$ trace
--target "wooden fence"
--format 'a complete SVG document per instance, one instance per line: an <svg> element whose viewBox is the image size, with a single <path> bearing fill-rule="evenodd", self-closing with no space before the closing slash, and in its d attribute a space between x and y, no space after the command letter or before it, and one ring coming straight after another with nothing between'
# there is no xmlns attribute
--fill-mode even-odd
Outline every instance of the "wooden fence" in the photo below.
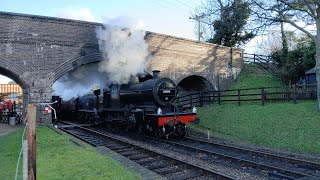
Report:
<svg viewBox="0 0 320 180"><path fill-rule="evenodd" d="M204 105L215 103L220 104L223 102L235 102L240 106L244 102L260 102L263 107L266 103L271 102L291 101L295 103L299 100L310 100L317 99L316 84L310 84L308 85L304 85L300 86L296 85L288 86L268 87L252 88L239 89L219 91L206 91L194 93L186 95L179 97L179 101L184 108L190 108L194 106L198 106L202 107Z"/></svg>
<svg viewBox="0 0 320 180"><path fill-rule="evenodd" d="M260 64L264 66L268 66L268 64L275 63L276 63L272 58L271 56L261 55L255 54L243 53L243 58L245 63L251 63Z"/></svg>

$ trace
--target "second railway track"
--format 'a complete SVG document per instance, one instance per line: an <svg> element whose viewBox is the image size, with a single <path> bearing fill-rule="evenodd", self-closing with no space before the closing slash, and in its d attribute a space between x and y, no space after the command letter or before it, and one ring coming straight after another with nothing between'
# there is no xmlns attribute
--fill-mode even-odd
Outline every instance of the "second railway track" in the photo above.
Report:
<svg viewBox="0 0 320 180"><path fill-rule="evenodd" d="M136 140L149 142L154 141L162 142L171 146L170 150L180 152L178 153L187 154L191 157L197 158L199 154L206 155L203 159L208 162L223 164L227 166L231 163L239 168L250 169L250 172L255 171L259 174L259 171L263 176L267 175L269 178L278 179L320 179L320 163L290 157L282 156L270 153L255 150L247 148L242 148L235 146L228 145L224 143L220 143L189 137L166 140L154 138L155 137L137 135L133 133L129 133L131 138ZM128 136L128 133L123 133L124 136ZM189 151L185 153L182 149Z"/></svg>
<svg viewBox="0 0 320 180"><path fill-rule="evenodd" d="M289 157L259 151L251 149L242 148L221 143L213 142L195 138L187 137L183 139L178 139L169 141L167 140L162 140L167 143L189 149L194 151L199 152L231 161L239 164L243 167L246 166L251 167L258 170L263 171L268 173L270 177L285 179L320 179L320 164L315 162Z"/></svg>

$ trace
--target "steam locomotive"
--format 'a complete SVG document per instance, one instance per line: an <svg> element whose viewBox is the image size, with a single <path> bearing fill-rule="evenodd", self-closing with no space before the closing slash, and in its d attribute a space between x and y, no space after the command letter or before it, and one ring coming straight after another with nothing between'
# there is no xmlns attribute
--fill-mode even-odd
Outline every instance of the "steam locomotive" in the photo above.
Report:
<svg viewBox="0 0 320 180"><path fill-rule="evenodd" d="M196 109L194 106L191 112L183 112L181 110L176 102L177 91L176 86L171 79L158 77L160 71L153 71L153 76L149 74L142 76L138 76L130 81L130 83L123 85L112 85L107 89L102 90L98 89L94 90L92 94L86 95L78 98L71 102L65 102L64 109L64 115L70 116L70 113L79 120L88 120L89 122L98 124L101 123L119 125L126 128L134 129L139 133L154 133L155 137L167 138L171 135L180 136L184 136L186 132L186 124L193 122L197 124L201 121L200 120L196 113Z"/></svg>

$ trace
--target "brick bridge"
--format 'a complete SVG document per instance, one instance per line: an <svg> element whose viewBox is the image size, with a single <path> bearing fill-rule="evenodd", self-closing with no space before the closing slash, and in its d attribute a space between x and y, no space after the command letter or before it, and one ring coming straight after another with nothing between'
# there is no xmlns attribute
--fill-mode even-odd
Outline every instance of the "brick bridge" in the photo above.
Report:
<svg viewBox="0 0 320 180"><path fill-rule="evenodd" d="M0 74L4 75L12 79L20 85L23 89L24 103L50 102L52 94L52 86L55 81L68 72L88 63L92 63L101 61L102 57L99 51L99 47L95 32L96 28L103 24L39 16L0 12ZM149 46L149 50L154 57L151 61L149 71L157 69L161 71L161 76L171 78L183 89L191 91L200 90L217 89L219 81L220 88L226 88L232 79L236 77L243 65L242 50L235 48L231 48L179 38L171 36L149 32L147 32L145 38ZM51 117L42 113L44 107L40 107L38 111L39 122L51 122Z"/></svg>

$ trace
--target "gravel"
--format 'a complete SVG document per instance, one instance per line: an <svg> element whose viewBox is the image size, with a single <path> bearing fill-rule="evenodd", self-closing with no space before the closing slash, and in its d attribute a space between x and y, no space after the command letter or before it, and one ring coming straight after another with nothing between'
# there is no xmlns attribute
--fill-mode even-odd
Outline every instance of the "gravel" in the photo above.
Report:
<svg viewBox="0 0 320 180"><path fill-rule="evenodd" d="M222 173L236 178L237 179L244 179L248 180L255 179L268 179L268 177L262 174L257 174L252 171L250 174L250 169L246 168L242 168L236 167L232 164L226 164L225 160L223 166L221 162L220 164L221 159L214 157L207 157L207 155L199 153L195 156L195 152L189 152L184 149L180 149L167 144L161 142L157 140L152 140L148 141L136 135L132 135L132 137L126 137L129 135L123 135L122 133L118 134L112 133L112 135L117 137L123 140L130 141L130 142L150 150L152 150L165 155L174 157L177 159L185 161L191 164L203 167L207 169ZM211 162L216 158L217 162ZM210 162L207 162L209 158Z"/></svg>

